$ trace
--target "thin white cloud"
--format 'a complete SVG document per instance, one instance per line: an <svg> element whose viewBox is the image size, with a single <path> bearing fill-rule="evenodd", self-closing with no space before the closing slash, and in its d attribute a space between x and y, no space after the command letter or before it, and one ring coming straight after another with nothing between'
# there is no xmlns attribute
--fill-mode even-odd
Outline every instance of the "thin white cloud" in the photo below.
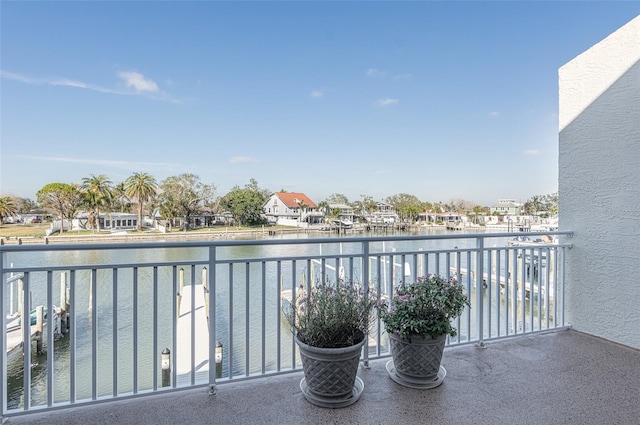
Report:
<svg viewBox="0 0 640 425"><path fill-rule="evenodd" d="M0 70L0 78L18 81L26 84L37 85L63 86L90 90L104 93L122 95L143 95L152 99L167 101L174 103L182 103L165 92L161 91L156 83L137 72L121 72L117 75L124 80L126 88L111 88L99 86L65 78L35 78L2 70Z"/></svg>
<svg viewBox="0 0 640 425"><path fill-rule="evenodd" d="M402 81L411 79L413 77L411 73L391 74L387 71L371 68L366 71L365 75L370 78L385 79L389 78L394 81Z"/></svg>
<svg viewBox="0 0 640 425"><path fill-rule="evenodd" d="M500 116L500 112L496 111L491 111L489 114L490 117L495 117Z"/></svg>
<svg viewBox="0 0 640 425"><path fill-rule="evenodd" d="M366 75L367 77L378 78L382 78L386 76L387 75L386 71L381 71L374 68L371 68L367 70Z"/></svg>
<svg viewBox="0 0 640 425"><path fill-rule="evenodd" d="M121 72L117 75L124 80L127 87L131 88L132 87L138 92L158 92L159 89L156 83L150 79L146 78L141 74L137 72L129 71L131 72Z"/></svg>
<svg viewBox="0 0 640 425"><path fill-rule="evenodd" d="M258 160L254 158L246 156L237 156L229 158L229 162L234 164L237 163L254 163L258 162Z"/></svg>
<svg viewBox="0 0 640 425"><path fill-rule="evenodd" d="M376 101L375 105L380 107L384 107L396 104L400 101L397 99L385 98L387 99L380 99Z"/></svg>
<svg viewBox="0 0 640 425"><path fill-rule="evenodd" d="M324 96L324 93L320 91L312 91L310 94L311 97L316 98L320 98Z"/></svg>
<svg viewBox="0 0 640 425"><path fill-rule="evenodd" d="M125 95L130 95L134 93L132 93L119 90L115 90L98 86L96 86L72 80L64 79L59 79L46 82L48 84L55 86L63 86L87 89L104 93L118 94Z"/></svg>
<svg viewBox="0 0 640 425"><path fill-rule="evenodd" d="M524 151L524 154L528 156L535 156L540 154L540 151L536 149L529 149Z"/></svg>
<svg viewBox="0 0 640 425"><path fill-rule="evenodd" d="M111 160L91 158L64 157L52 156L42 156L16 155L16 157L28 160L51 162L57 162L103 166L131 170L173 167L178 164L173 163L151 162L133 161L115 160Z"/></svg>
<svg viewBox="0 0 640 425"><path fill-rule="evenodd" d="M0 77L4 79L14 80L15 81L19 81L28 84L42 84L45 82L33 78L24 76L22 75L9 72L2 70L0 70Z"/></svg>

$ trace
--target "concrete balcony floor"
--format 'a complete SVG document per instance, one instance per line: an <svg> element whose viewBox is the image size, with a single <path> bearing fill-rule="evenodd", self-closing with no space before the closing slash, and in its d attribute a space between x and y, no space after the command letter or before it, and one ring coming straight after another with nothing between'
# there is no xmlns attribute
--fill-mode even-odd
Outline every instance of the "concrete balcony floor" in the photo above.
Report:
<svg viewBox="0 0 640 425"><path fill-rule="evenodd" d="M8 424L86 425L91 424L280 424L493 424L640 424L640 351L571 330L550 333L527 336L489 343L485 348L470 346L450 348L445 351L443 362L447 375L442 385L434 389L419 390L402 387L389 378L385 366L388 359L371 360L369 369L360 368L359 375L366 386L356 404L340 409L319 408L306 401L299 388L302 372L262 379L220 384L216 395L209 396L205 387L144 397L13 417L6 420Z"/></svg>

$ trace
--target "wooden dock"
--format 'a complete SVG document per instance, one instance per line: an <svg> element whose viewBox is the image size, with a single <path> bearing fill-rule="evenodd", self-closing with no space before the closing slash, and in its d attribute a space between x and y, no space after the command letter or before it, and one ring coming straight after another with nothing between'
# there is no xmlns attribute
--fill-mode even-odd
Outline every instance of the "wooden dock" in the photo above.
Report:
<svg viewBox="0 0 640 425"><path fill-rule="evenodd" d="M20 317L16 317L7 323L6 346L6 350L8 355L12 354L14 351L22 348L23 340L23 330L20 323ZM38 331L36 326L31 326L31 340L35 337Z"/></svg>
<svg viewBox="0 0 640 425"><path fill-rule="evenodd" d="M205 287L199 283L194 285L186 285L181 288L179 313L177 323L177 333L176 373L179 386L191 382L193 377L197 383L208 379L209 363L209 331L205 299ZM192 293L195 297L194 309L192 311ZM192 328L194 337L192 341ZM193 370L195 374L191 375Z"/></svg>
<svg viewBox="0 0 640 425"><path fill-rule="evenodd" d="M529 298L532 292L536 297L538 294L540 284L533 284L533 290L531 281L524 281L525 297ZM491 273L491 282L499 282L503 294L507 281L505 277L501 275L499 280L495 273ZM458 281L462 281L462 277L468 274L467 268L460 268L459 270L460 276L457 276ZM552 279L549 283L549 291L550 289L549 300L553 299L553 282ZM458 273L458 269L455 267L450 267L450 272L453 277ZM471 271L471 280L474 288L476 283L475 276L475 272ZM489 282L489 273L483 273L483 282ZM544 284L540 289L543 297L545 297L546 288ZM520 279L517 279L518 287L517 291L521 291L521 283ZM517 277L521 277L519 273Z"/></svg>

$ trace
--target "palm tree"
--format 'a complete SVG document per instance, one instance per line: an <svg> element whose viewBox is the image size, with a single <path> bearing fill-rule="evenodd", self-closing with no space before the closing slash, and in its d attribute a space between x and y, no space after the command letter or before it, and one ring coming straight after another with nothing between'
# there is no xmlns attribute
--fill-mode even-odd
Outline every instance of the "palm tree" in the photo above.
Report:
<svg viewBox="0 0 640 425"><path fill-rule="evenodd" d="M3 221L5 217L7 217L15 215L17 210L15 205L12 199L8 197L0 197L0 227L5 223Z"/></svg>
<svg viewBox="0 0 640 425"><path fill-rule="evenodd" d="M302 221L302 216L305 208L309 206L303 201L305 200L299 200L298 199L297 204L299 211L299 216L298 225L299 227Z"/></svg>
<svg viewBox="0 0 640 425"><path fill-rule="evenodd" d="M110 202L112 194L112 183L106 176L102 174L98 176L91 174L90 177L82 178L82 184L80 188L84 194L85 201L91 210L89 215L93 216L93 222L97 223L97 226L91 225L92 229L97 228L98 233L100 231L99 212L101 205L106 205Z"/></svg>
<svg viewBox="0 0 640 425"><path fill-rule="evenodd" d="M114 203L114 208L116 203L118 204L121 213L123 213L126 205L130 202L126 194L125 185L123 181L113 187L112 192L112 199Z"/></svg>
<svg viewBox="0 0 640 425"><path fill-rule="evenodd" d="M147 173L141 172L135 172L134 174L126 179L124 183L126 196L133 200L136 199L139 205L137 229L141 232L142 226L142 215L144 202L147 202L154 198L157 192L158 185L154 177Z"/></svg>

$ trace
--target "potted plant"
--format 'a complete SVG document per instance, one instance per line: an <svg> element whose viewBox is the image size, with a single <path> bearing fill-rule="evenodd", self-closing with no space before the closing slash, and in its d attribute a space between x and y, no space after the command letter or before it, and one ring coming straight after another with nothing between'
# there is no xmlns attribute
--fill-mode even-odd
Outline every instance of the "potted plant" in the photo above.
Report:
<svg viewBox="0 0 640 425"><path fill-rule="evenodd" d="M364 387L363 383L357 376L358 365L368 329L372 312L377 300L360 285L349 282L339 281L334 284L322 283L314 286L308 291L301 289L296 295L295 300L285 312L285 316L291 327L303 363L304 377L300 384L303 394L308 401L319 406L335 408L347 406L357 401Z"/></svg>
<svg viewBox="0 0 640 425"><path fill-rule="evenodd" d="M441 384L447 371L440 365L447 335L456 336L457 332L451 321L460 316L469 303L463 289L454 278L446 279L439 275L429 274L411 283L402 283L396 288L391 300L381 300L378 305L377 312L389 336L392 358L393 360L387 363L387 369L391 378L402 385L417 388L433 388Z"/></svg>

